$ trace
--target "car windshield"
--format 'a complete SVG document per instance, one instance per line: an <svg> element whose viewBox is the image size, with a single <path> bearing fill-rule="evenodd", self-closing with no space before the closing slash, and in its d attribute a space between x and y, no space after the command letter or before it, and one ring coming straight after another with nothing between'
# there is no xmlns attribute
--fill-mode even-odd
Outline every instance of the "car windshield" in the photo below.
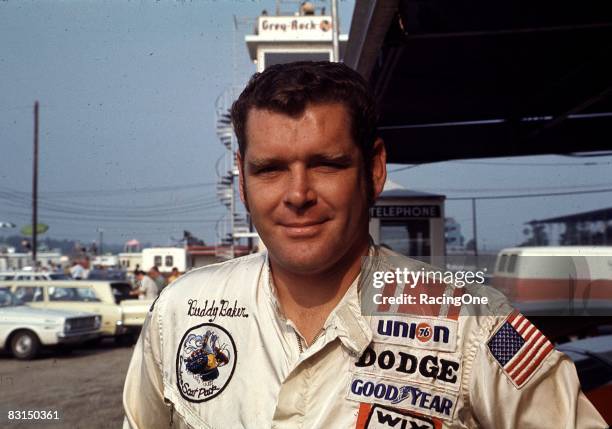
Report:
<svg viewBox="0 0 612 429"><path fill-rule="evenodd" d="M91 288L85 287L69 287L53 286L48 288L49 300L52 301L72 301L95 302L101 301L96 296L94 292Z"/></svg>
<svg viewBox="0 0 612 429"><path fill-rule="evenodd" d="M89 272L88 278L90 280L125 280L126 276L126 272L121 270L109 269L94 269Z"/></svg>
<svg viewBox="0 0 612 429"><path fill-rule="evenodd" d="M8 307L15 306L24 305L22 301L21 301L7 289L5 288L0 288L0 308L3 307Z"/></svg>
<svg viewBox="0 0 612 429"><path fill-rule="evenodd" d="M121 301L131 299L137 299L137 296L130 296L131 287L129 283L123 282L115 282L111 284L112 291L116 303L119 304Z"/></svg>

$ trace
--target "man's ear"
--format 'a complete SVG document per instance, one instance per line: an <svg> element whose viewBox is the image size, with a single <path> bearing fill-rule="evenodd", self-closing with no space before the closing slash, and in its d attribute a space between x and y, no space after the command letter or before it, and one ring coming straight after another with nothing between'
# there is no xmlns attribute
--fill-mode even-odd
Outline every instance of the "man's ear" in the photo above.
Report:
<svg viewBox="0 0 612 429"><path fill-rule="evenodd" d="M387 157L384 142L380 137L374 143L371 169L374 198L374 201L383 190L387 178L386 161Z"/></svg>
<svg viewBox="0 0 612 429"><path fill-rule="evenodd" d="M249 211L248 200L246 194L245 178L244 165L242 157L239 151L236 156L239 173L239 190L240 198L246 209L248 213Z"/></svg>

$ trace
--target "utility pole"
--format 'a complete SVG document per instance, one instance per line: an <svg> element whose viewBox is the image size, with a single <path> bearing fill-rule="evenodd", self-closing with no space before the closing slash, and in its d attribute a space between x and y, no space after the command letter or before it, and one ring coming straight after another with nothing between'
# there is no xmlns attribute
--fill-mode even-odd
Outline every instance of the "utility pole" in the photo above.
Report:
<svg viewBox="0 0 612 429"><path fill-rule="evenodd" d="M100 256L104 254L103 251L103 234L104 230L103 229L98 227L99 239L99 246L98 253Z"/></svg>
<svg viewBox="0 0 612 429"><path fill-rule="evenodd" d="M34 143L33 166L32 197L32 260L34 271L37 267L37 224L38 226L37 205L38 181L38 145L39 123L39 105L38 101L35 101L34 108Z"/></svg>
<svg viewBox="0 0 612 429"><path fill-rule="evenodd" d="M472 198L472 207L473 229L473 236L474 248L475 262L476 270L478 267L478 261L479 257L478 250L477 224L476 203L476 198Z"/></svg>
<svg viewBox="0 0 612 429"><path fill-rule="evenodd" d="M332 36L333 58L333 62L340 62L339 51L339 27L337 7L337 0L331 0L332 18Z"/></svg>

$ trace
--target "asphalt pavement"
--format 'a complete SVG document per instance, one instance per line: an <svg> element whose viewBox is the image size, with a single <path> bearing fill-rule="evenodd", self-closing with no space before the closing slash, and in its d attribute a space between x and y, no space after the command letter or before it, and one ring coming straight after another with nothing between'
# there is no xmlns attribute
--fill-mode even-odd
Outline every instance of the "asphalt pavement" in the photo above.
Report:
<svg viewBox="0 0 612 429"><path fill-rule="evenodd" d="M118 347L109 339L97 345L75 349L68 353L62 351L52 350L45 351L41 357L30 361L19 361L5 353L0 356L0 428L69 428L73 429L88 428L120 428L123 420L122 390L133 347Z"/></svg>

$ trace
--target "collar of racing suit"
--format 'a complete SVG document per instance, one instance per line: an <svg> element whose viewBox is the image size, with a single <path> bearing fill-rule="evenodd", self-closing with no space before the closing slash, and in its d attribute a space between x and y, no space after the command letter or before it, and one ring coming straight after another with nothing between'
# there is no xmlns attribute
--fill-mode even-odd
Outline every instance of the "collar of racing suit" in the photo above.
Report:
<svg viewBox="0 0 612 429"><path fill-rule="evenodd" d="M369 321L362 315L360 297L360 279L363 278L360 273L352 283L343 297L326 319L322 331L327 333L333 330L332 336L337 336L341 343L349 350L352 355L361 355L371 342L372 338L372 332ZM265 261L265 266L260 279L260 284L272 308L277 323L290 325L297 333L298 331L294 324L284 316L277 298L276 289L270 271L269 257L266 252ZM375 251L374 247L370 247L369 256Z"/></svg>

